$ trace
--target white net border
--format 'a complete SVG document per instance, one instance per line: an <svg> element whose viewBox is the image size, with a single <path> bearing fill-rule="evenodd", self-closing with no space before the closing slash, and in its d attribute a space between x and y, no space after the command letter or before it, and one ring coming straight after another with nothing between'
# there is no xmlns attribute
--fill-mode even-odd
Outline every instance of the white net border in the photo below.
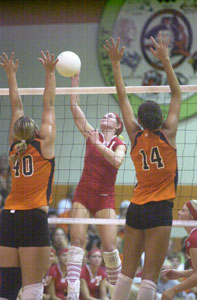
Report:
<svg viewBox="0 0 197 300"><path fill-rule="evenodd" d="M125 225L125 219L109 219L91 218L49 218L48 221L49 224L85 224L104 225ZM197 227L197 221L189 221L173 220L172 226L177 227Z"/></svg>
<svg viewBox="0 0 197 300"><path fill-rule="evenodd" d="M116 88L114 87L89 87L69 88L65 88L59 87L57 88L56 89L56 95L60 95L79 94L116 94ZM166 85L162 86L130 86L126 87L126 92L131 94L134 93L134 94L141 93L151 93L170 92L170 87ZM19 88L18 90L20 95L43 95L44 89L45 88ZM197 85L182 85L180 90L184 93L185 92L197 92ZM9 89L7 88L4 88L0 89L0 95L4 96L5 95L9 95Z"/></svg>

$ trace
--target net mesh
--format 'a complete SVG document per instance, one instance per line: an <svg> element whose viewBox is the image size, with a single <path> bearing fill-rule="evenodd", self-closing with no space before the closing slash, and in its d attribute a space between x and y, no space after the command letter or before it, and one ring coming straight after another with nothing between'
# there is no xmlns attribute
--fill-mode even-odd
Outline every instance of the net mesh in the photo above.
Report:
<svg viewBox="0 0 197 300"><path fill-rule="evenodd" d="M86 116L90 124L95 128L100 128L100 120L104 114L110 111L117 113L121 116L120 108L115 95L116 91L114 87L95 87L90 88L57 88L56 93L56 110L57 136L55 145L56 159L55 182L53 193L53 200L52 207L60 213L71 207L67 198L72 197L73 191L79 180L82 172L85 150L84 138L79 132L74 123L69 106L69 95L73 93L80 93L80 105ZM197 199L197 166L196 162L197 142L195 119L197 100L196 98L197 86L181 86L183 94L181 116L177 136L177 151L179 174L179 179L176 199L173 211L174 217L173 225L178 226L184 226L184 222L176 220L178 211L188 199ZM1 183L1 190L5 189L9 190L10 184L9 176L7 170L7 159L9 150L8 141L8 135L10 116L10 103L8 97L9 93L8 89L0 89L0 129L1 149L0 153ZM122 201L131 199L133 188L136 183L135 170L130 158L130 144L128 136L124 128L122 135L128 147L125 161L118 172L115 189L116 199L116 209L118 214ZM169 86L155 86L150 87L127 87L127 93L136 113L139 104L148 99L157 101L161 106L165 117L167 113L169 105ZM25 114L31 117L40 125L42 110L42 100L43 88L35 89L18 89L23 101ZM80 223L97 224L124 224L126 220L86 219L81 219ZM49 223L79 223L79 220L64 218L54 219L50 218ZM61 199L63 204L60 204Z"/></svg>

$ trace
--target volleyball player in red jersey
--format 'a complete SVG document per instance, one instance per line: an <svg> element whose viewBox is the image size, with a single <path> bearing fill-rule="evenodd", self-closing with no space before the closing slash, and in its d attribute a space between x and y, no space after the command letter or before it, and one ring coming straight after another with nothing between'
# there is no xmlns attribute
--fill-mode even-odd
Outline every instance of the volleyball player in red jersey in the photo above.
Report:
<svg viewBox="0 0 197 300"><path fill-rule="evenodd" d="M181 283L165 291L162 296L161 300L173 300L177 293L184 291L189 290L196 286L197 278L197 227L188 227L188 225L185 229L188 234L187 240L186 238L185 243L186 250L190 263L192 269L188 270L179 271L175 269L170 269L163 271L168 279L172 279L185 278ZM197 200L191 200L186 202L180 211L178 215L180 220L189 220L187 221L197 220Z"/></svg>
<svg viewBox="0 0 197 300"><path fill-rule="evenodd" d="M119 168L123 162L125 157L126 147L125 143L120 140L117 136L122 132L123 126L122 121L118 115L112 112L105 114L100 123L101 133L90 125L79 105L79 95L72 94L71 97L71 103L70 108L76 125L86 140L86 150L83 171L78 185L75 191L71 212L71 217L78 218L88 218L92 215L98 218L116 218L114 192L114 187L117 173ZM87 224L73 224L71 227L71 246L68 252L68 300L79 300L79 280L84 253L86 240ZM121 268L121 263L116 245L117 228L113 225L100 225L98 228L102 243L104 261L106 266L109 280L112 285L115 285L116 280ZM72 87L79 87L79 76L75 76L72 80Z"/></svg>
<svg viewBox="0 0 197 300"><path fill-rule="evenodd" d="M157 42L151 37L155 49L149 48L154 57L159 59L166 73L171 92L171 99L167 119L163 121L162 113L159 105L152 101L146 101L139 106L138 111L138 120L136 120L132 109L132 100L129 102L126 92L121 72L120 61L124 53L124 46L119 50L120 39L115 42L111 37L111 42L107 41L104 47L108 54L112 63L113 70L117 92L125 126L132 145L131 151L131 155L136 171L137 182L132 199L127 211L125 231L125 237L122 272L119 276L112 300L124 300L128 299L131 283L139 264L142 251L145 251L145 260L142 272L142 280L137 300L154 300L156 292L156 285L161 267L165 257L168 246L172 222L172 215L173 201L176 196L177 172L176 141L175 141L179 119L181 100L181 92L179 84L169 59L168 50L169 41L166 36L162 37L162 33L160 31Z"/></svg>
<svg viewBox="0 0 197 300"><path fill-rule="evenodd" d="M107 281L107 275L105 271L101 266L102 261L102 257L101 250L97 248L93 248L90 252L89 250L88 257L89 263L84 265L82 268L80 279L81 285L80 296L80 300L89 299L94 299L109 300L108 296L107 295L107 286L109 285Z"/></svg>
<svg viewBox="0 0 197 300"><path fill-rule="evenodd" d="M0 299L16 299L21 283L21 276L22 274L23 300L33 299L35 300L42 299L43 291L43 287L42 280L48 266L50 247L48 225L47 218L48 206L52 199L52 190L55 161L54 156L54 145L56 133L55 112L54 101L55 103L55 66L57 62L51 54L47 50L46 54L41 52L42 58L39 59L45 71L45 88L43 98L43 110L40 130L33 119L24 116L24 111L22 102L18 90L16 75L18 68L19 60L14 61L14 52L9 59L5 52L0 58L1 65L5 71L8 78L8 82L11 108L11 118L9 134L10 154L10 164L12 176L12 183L11 190L6 200L4 209L0 216L0 269L2 281L0 289Z"/></svg>

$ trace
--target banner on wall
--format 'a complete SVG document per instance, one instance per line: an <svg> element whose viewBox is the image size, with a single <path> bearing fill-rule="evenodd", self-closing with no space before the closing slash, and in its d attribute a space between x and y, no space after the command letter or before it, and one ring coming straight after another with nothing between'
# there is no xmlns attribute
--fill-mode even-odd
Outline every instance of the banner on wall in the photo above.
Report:
<svg viewBox="0 0 197 300"><path fill-rule="evenodd" d="M107 54L103 48L105 41L111 37L115 38L120 37L121 41L121 46L125 45L125 52L121 63L121 67L125 83L128 86L164 85L168 84L166 75L160 62L151 53L149 49L152 44L150 37L152 36L157 39L159 31L166 32L170 38L169 53L170 59L179 81L181 85L197 85L197 0L170 0L166 1L158 0L109 0L106 3L99 26L98 43L99 64L104 81L109 86L113 86L114 82L111 64ZM155 99L161 106L165 117L167 112L165 103L169 104L170 100L170 94L144 94L142 95L132 95L132 102L135 113L142 100ZM193 115L197 112L197 95L190 93L183 93L181 111L181 119L187 118Z"/></svg>

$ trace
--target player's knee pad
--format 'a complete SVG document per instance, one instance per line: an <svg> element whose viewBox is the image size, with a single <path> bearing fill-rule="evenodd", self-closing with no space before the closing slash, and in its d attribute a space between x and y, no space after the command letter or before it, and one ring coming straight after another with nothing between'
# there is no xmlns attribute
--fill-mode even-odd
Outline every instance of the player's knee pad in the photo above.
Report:
<svg viewBox="0 0 197 300"><path fill-rule="evenodd" d="M152 290L156 290L156 285L153 281L144 279L141 281L140 288L143 288Z"/></svg>
<svg viewBox="0 0 197 300"><path fill-rule="evenodd" d="M79 299L80 289L80 280L76 280L75 282L69 282L68 280L68 287L67 296L68 300L71 299Z"/></svg>
<svg viewBox="0 0 197 300"><path fill-rule="evenodd" d="M141 282L139 292L137 298L137 300L145 299L150 300L155 300L156 296L156 285L153 281L144 279Z"/></svg>
<svg viewBox="0 0 197 300"><path fill-rule="evenodd" d="M121 267L121 261L119 255L119 251L116 249L110 252L103 252L103 256L106 267L110 269L114 269L119 267L120 265Z"/></svg>
<svg viewBox="0 0 197 300"><path fill-rule="evenodd" d="M81 265L83 261L84 254L84 250L82 248L74 246L71 246L68 251L68 263L72 263Z"/></svg>
<svg viewBox="0 0 197 300"><path fill-rule="evenodd" d="M43 296L43 292L44 288L42 283L38 283L36 284L28 285L23 287L22 300L42 300Z"/></svg>
<svg viewBox="0 0 197 300"><path fill-rule="evenodd" d="M22 270L18 267L12 267L6 268L0 267L0 278L1 282L0 287L0 297L3 298L11 300L16 300L17 296L22 284L21 271Z"/></svg>

